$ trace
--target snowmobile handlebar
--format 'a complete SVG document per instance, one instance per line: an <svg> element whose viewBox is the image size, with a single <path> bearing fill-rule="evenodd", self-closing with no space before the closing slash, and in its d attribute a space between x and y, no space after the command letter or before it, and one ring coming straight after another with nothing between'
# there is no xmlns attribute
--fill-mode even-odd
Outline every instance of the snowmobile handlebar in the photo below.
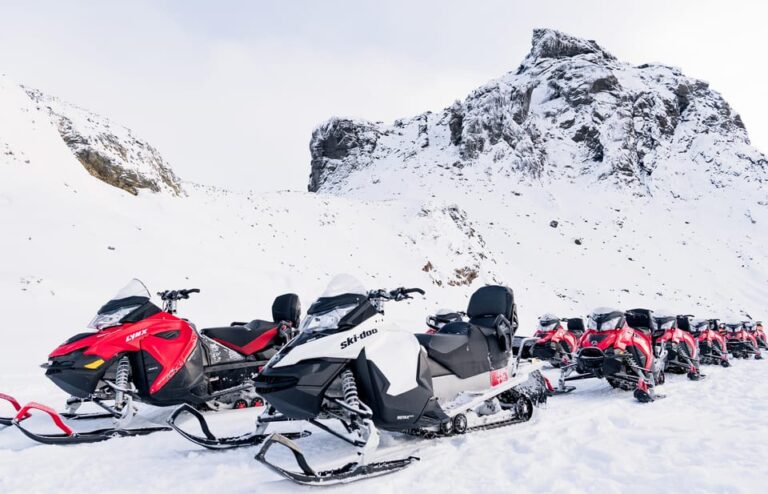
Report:
<svg viewBox="0 0 768 494"><path fill-rule="evenodd" d="M156 293L163 301L174 300L188 299L190 294L195 293L200 293L200 289L196 288L191 289L167 290Z"/></svg>
<svg viewBox="0 0 768 494"><path fill-rule="evenodd" d="M422 295L426 294L424 290L419 288L410 288L400 287L389 291L382 289L372 291L368 294L369 299L390 300L399 301L414 298L409 295L415 293Z"/></svg>

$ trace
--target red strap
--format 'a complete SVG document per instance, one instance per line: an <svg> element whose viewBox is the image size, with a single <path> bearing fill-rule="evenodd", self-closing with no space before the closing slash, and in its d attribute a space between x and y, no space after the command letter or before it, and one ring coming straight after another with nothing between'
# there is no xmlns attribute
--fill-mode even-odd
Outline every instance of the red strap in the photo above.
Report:
<svg viewBox="0 0 768 494"><path fill-rule="evenodd" d="M19 411L14 420L19 421L24 420L30 416L29 411L34 409L42 411L50 416L57 427L61 430L68 436L74 435L74 431L65 424L61 416L53 409L47 406L35 402L31 402L27 404Z"/></svg>

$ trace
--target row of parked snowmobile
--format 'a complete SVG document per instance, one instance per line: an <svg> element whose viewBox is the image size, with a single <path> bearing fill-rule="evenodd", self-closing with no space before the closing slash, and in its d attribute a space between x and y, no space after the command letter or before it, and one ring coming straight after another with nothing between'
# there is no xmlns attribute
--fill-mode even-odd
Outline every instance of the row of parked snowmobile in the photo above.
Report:
<svg viewBox="0 0 768 494"><path fill-rule="evenodd" d="M419 334L392 327L384 316L386 303L403 301L425 292L417 288L367 290L351 276L338 275L302 318L298 295L287 294L277 297L272 306L272 321L258 320L202 329L177 314L177 303L200 291L196 288L158 292L163 307L155 306L145 285L135 279L100 309L85 333L76 334L50 353L44 374L69 395L64 413L35 402L22 405L11 396L0 394L0 404L13 412L0 417L0 427L14 427L33 440L47 444L76 444L174 430L192 442L210 449L258 447L257 460L284 477L303 484L324 485L377 476L403 469L417 459L411 456L382 460L378 447L381 430L429 439L527 422L551 395L572 391L569 381L594 377L606 379L613 387L632 390L643 403L657 398L653 388L663 383L665 371L687 373L691 379L701 379L700 364L728 364L728 357L759 358L767 340L760 323L721 324L716 320L696 320L689 316L661 316L643 308L624 312L598 308L586 320L543 315L534 337L517 337L518 317L512 289L498 285L481 287L471 296L466 312L443 311L427 318L428 331ZM298 443L310 433L307 424L354 447L354 460L331 470L314 471ZM208 411L260 407L254 429L240 436L216 437L205 418ZM131 427L140 410L139 404L173 408L165 424L146 427ZM299 470L289 470L270 461L266 455L273 446L288 448L295 458ZM38 411L49 416L59 433L35 432L27 425ZM545 361L562 370L557 388L540 373ZM74 424L107 420L112 426L81 432ZM291 431L270 432L278 423ZM189 424L198 424L200 433L190 431Z"/></svg>
<svg viewBox="0 0 768 494"><path fill-rule="evenodd" d="M135 279L99 310L89 327L94 331L76 334L53 351L44 367L46 376L71 396L63 413L35 402L22 405L10 395L0 395L0 401L13 408L13 414L0 418L0 424L15 427L31 439L46 444L79 444L173 429L199 445L215 450L258 445L256 459L281 475L303 484L330 484L381 475L408 467L416 458L409 456L381 461L377 450L381 430L432 439L528 421L550 394L551 386L539 372L544 363L512 352L518 321L512 289L502 286L485 286L471 295L464 320L451 322L435 333L416 334L391 327L384 315L385 304L406 300L425 291L415 288L367 290L351 276L341 275L333 279L324 293L312 304L303 320L297 295L280 295L272 304L272 321L233 322L229 326L201 329L177 314L177 303L200 291L195 288L160 292L163 308L153 305L148 288ZM313 471L296 441L308 435L307 423L355 447L355 461L326 471ZM207 423L206 411L261 406L254 430L237 437L215 437ZM173 408L166 425L131 428L131 422L139 410L138 403ZM267 452L274 446L287 447L295 456L299 470L287 470L267 459ZM34 432L28 425L38 412L50 416L59 433ZM111 418L111 427L82 432L75 427L75 422ZM274 423L296 427L293 432L269 433ZM199 422L200 435L190 432L185 426ZM85 404L99 413L79 412Z"/></svg>
<svg viewBox="0 0 768 494"><path fill-rule="evenodd" d="M520 352L546 361L562 371L555 393L568 393L576 388L565 384L570 381L593 378L604 378L612 387L627 390L634 390L635 397L642 402L649 402L658 398L653 388L664 383L666 373L686 374L690 380L702 380L701 366L713 364L730 367L729 357L763 359L761 350L768 347L762 322L744 321L724 323L717 319L696 319L691 315L655 313L647 309L620 310L601 308L590 313L586 329L583 318L560 318L551 314L541 315L535 336L536 340L520 346Z"/></svg>

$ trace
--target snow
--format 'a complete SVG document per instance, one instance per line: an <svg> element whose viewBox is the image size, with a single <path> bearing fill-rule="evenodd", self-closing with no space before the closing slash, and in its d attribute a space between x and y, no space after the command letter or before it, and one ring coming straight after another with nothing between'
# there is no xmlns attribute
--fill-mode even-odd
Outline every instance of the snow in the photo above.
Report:
<svg viewBox="0 0 768 494"><path fill-rule="evenodd" d="M465 309L469 295L484 283L505 283L515 290L523 335L534 332L538 315L584 316L595 306L665 308L702 317L764 318L766 307L768 194L733 174L719 178L727 187L712 187L705 169L689 174L689 158L662 162L651 194L636 194L590 176L569 172L545 185L511 171L486 153L468 168L451 169L457 151L437 145L450 139L444 126L429 135L430 145L423 149L407 123L402 139L387 142L375 164L346 174L329 195L292 192L243 194L187 183L180 197L166 191L134 196L89 176L63 141L49 113L12 81L0 77L0 291L5 329L0 354L0 392L62 408L65 396L37 367L60 342L81 330L116 289L136 277L152 291L198 287L203 291L180 304L180 313L202 328L252 318L266 318L276 294L298 292L306 309L336 273L350 273L368 288L423 287L426 298L387 305L387 320L409 331L423 331L425 316L442 308ZM662 389L668 398L646 406L600 381L581 381L573 394L556 397L531 423L427 443L386 433L381 439L388 453L418 455L423 459L401 473L332 491L407 492L449 489L453 492L644 492L649 489L695 492L755 492L768 481L764 460L768 457L768 381L764 362L738 361L731 369L705 368L708 378L700 383L672 375ZM206 452L172 432L64 448L34 444L14 428L0 431L0 492L91 491L94 487L111 492L292 492L299 489L253 461L254 449ZM350 453L344 444L317 432L301 442L315 461L329 462ZM254 410L221 413L211 417L219 431L234 433L251 430ZM694 139L690 152L709 160L723 136ZM147 420L160 424L168 411L143 406ZM440 117L426 113L428 123Z"/></svg>

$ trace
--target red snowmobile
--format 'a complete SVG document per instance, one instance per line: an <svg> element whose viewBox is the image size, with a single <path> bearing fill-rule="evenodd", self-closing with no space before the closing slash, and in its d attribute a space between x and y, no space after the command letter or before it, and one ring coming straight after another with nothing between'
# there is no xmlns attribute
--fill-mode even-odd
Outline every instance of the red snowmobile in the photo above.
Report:
<svg viewBox="0 0 768 494"><path fill-rule="evenodd" d="M730 367L727 347L725 339L719 331L720 323L718 319L700 320L694 325L696 334L698 333L697 340L699 345L700 355L700 362L703 364L719 364L724 367Z"/></svg>
<svg viewBox="0 0 768 494"><path fill-rule="evenodd" d="M755 338L758 348L768 348L768 339L764 330L763 325L761 321L757 321L749 327L747 328L754 338Z"/></svg>
<svg viewBox="0 0 768 494"><path fill-rule="evenodd" d="M667 355L665 371L676 373L685 373L692 380L698 380L706 377L700 373L699 351L698 344L692 333L691 316L687 315L679 315L677 316L661 316L655 318L656 324L663 333L657 340L658 344L664 345Z"/></svg>
<svg viewBox="0 0 768 494"><path fill-rule="evenodd" d="M740 358L747 359L752 355L757 361L763 358L755 336L748 331L747 326L750 322L726 323L726 343L728 351L732 354L734 358Z"/></svg>
<svg viewBox="0 0 768 494"><path fill-rule="evenodd" d="M59 414L52 408L33 402L21 407L15 399L1 394L0 399L10 402L17 414L0 420L3 425L15 425L30 438L46 444L66 444L98 442L112 437L142 435L170 428L166 427L126 428L137 411L134 401L159 406L187 404L203 410L262 406L264 401L254 392L253 380L264 365L293 335L300 317L300 307L297 295L288 294L277 297L272 308L274 322L257 320L198 331L193 324L175 315L177 302L199 292L199 289L165 291L158 294L164 303L162 310L151 302L148 290L140 281L134 280L99 310L89 327L96 331L77 334L53 351L44 365L46 376L72 397L67 400L67 412ZM62 433L38 434L25 427L24 423L34 409L48 414ZM105 419L113 419L113 427L86 432L76 432L66 423L70 420ZM107 413L77 414L78 407L90 401Z"/></svg>
<svg viewBox="0 0 768 494"><path fill-rule="evenodd" d="M627 390L634 390L634 397L641 402L650 402L663 396L656 395L654 388L664 382L664 370L666 359L666 352L663 345L655 345L655 340L663 334L655 324L652 311L645 309L634 309L626 312L605 308L601 308L593 311L588 320L587 330L579 340L574 362L562 367L559 383L556 393L565 393L573 391L575 387L565 385L569 381L592 378L605 378L612 387Z"/></svg>
<svg viewBox="0 0 768 494"><path fill-rule="evenodd" d="M545 314L539 318L538 328L534 335L536 339L530 351L532 356L548 362L555 368L570 363L578 344L578 340L584 334L584 324L583 319L579 318L562 319L551 314Z"/></svg>

